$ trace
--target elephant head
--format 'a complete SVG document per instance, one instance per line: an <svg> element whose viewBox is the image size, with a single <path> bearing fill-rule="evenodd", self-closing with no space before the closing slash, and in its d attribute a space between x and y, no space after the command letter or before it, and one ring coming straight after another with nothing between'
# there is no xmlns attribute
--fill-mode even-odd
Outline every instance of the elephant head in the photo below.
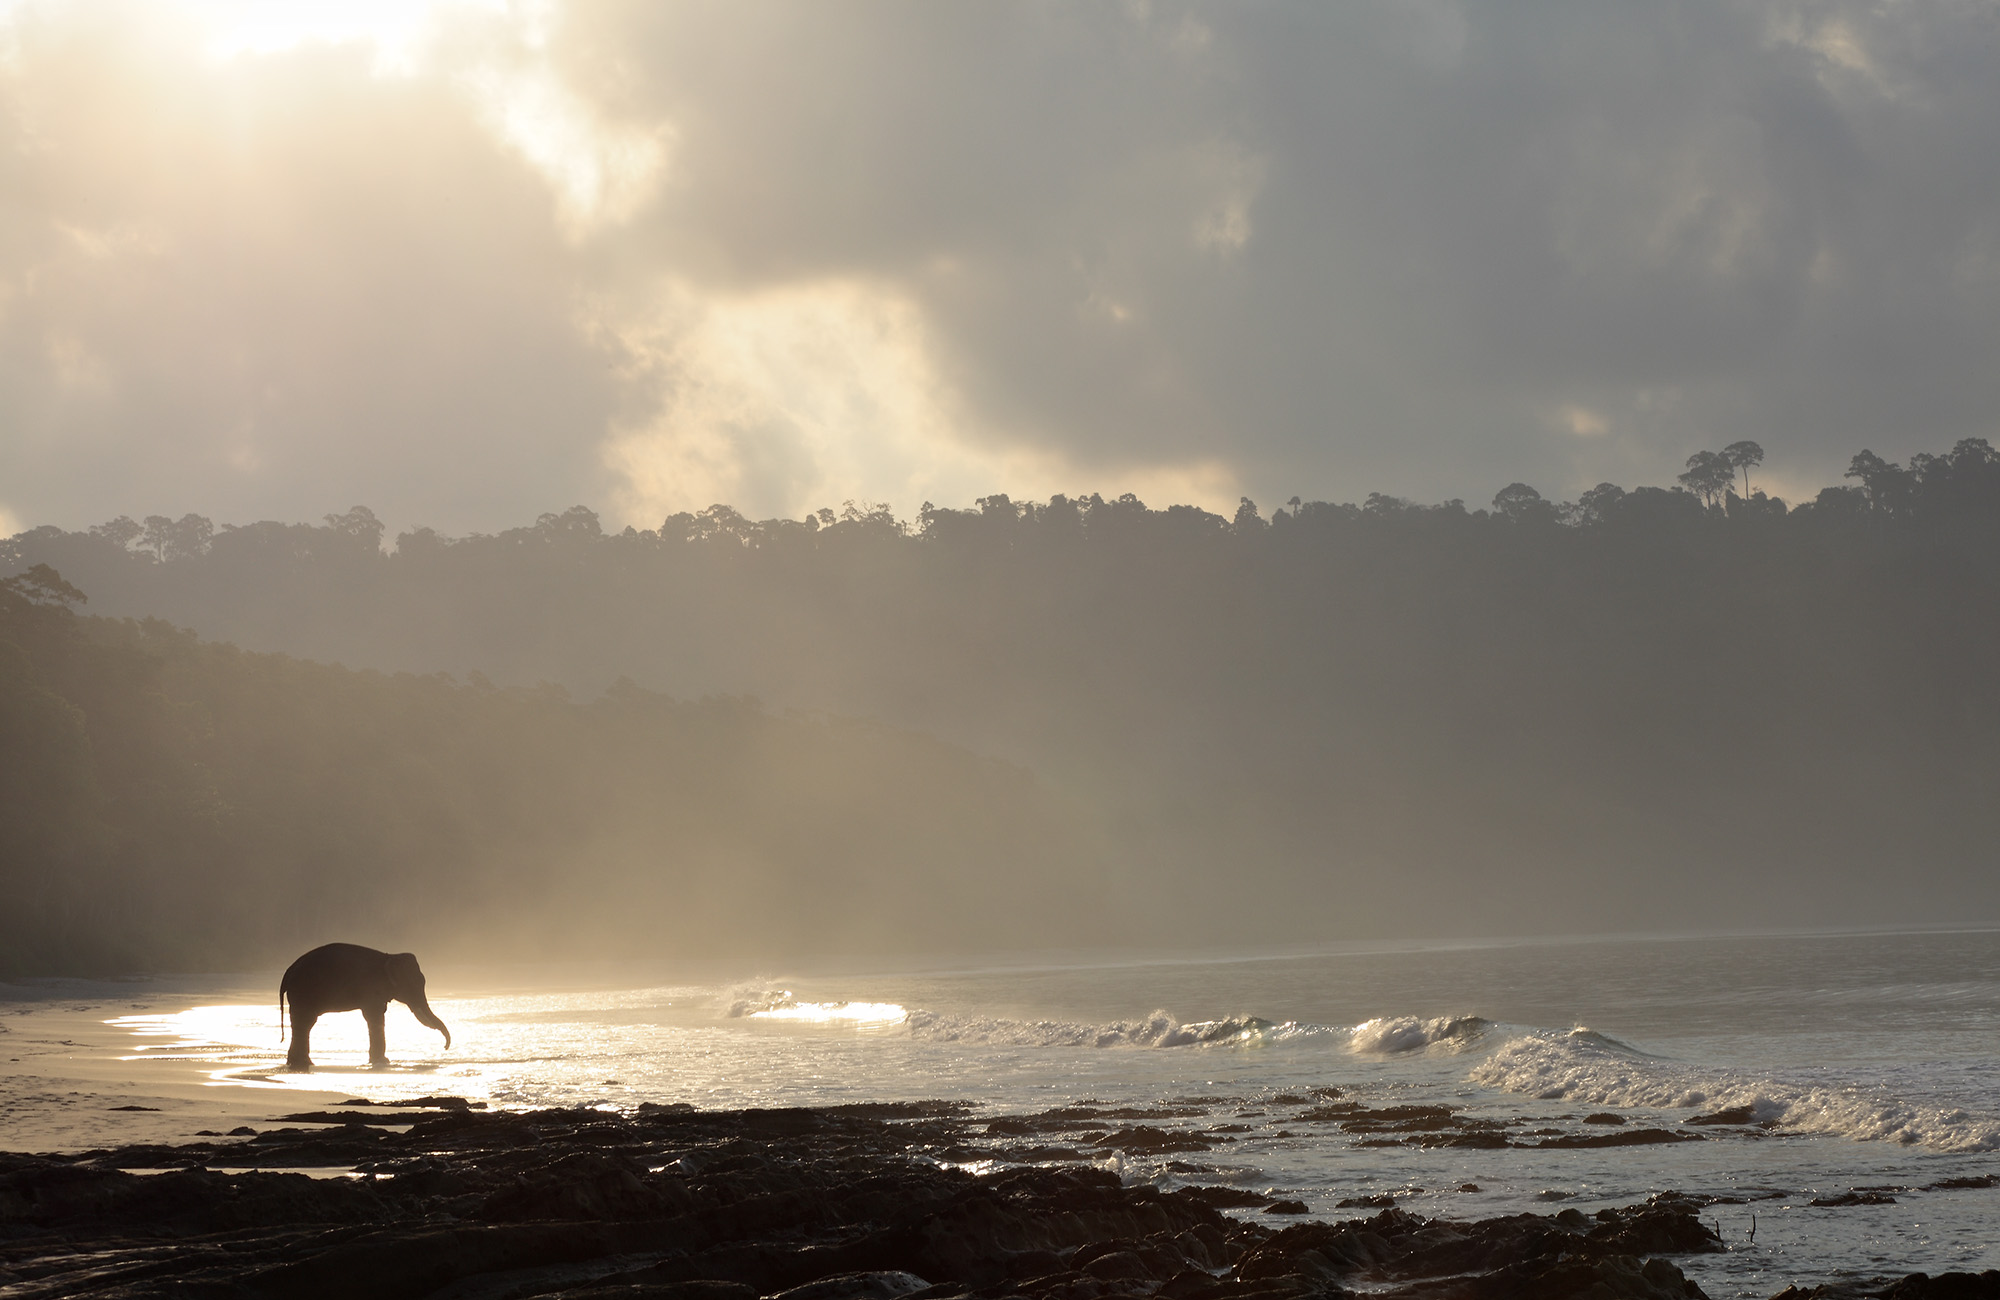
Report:
<svg viewBox="0 0 2000 1300"><path fill-rule="evenodd" d="M450 1048L451 1036L449 1029L432 1011L427 1001L425 977L413 953L390 954L386 960L386 970L390 984L392 997L408 1006L419 1023L443 1033L446 1049Z"/></svg>

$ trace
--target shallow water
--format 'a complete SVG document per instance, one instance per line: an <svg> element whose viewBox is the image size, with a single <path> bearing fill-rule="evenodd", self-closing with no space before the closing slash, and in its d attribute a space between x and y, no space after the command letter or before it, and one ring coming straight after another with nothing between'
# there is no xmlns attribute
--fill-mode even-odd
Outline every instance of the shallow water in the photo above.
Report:
<svg viewBox="0 0 2000 1300"><path fill-rule="evenodd" d="M548 971L484 973L478 988L431 969L432 1005L453 1029L452 1051L399 1007L390 1012L391 1070L369 1070L359 1016L328 1017L315 1033L315 1074L284 1076L271 1006L219 1005L112 1021L139 1034L135 1055L196 1055L219 1083L345 1089L380 1100L450 1091L505 1107L686 1101L714 1107L937 1097L968 1101L988 1115L1087 1103L1192 1111L1147 1124L1224 1134L1211 1151L1148 1158L1107 1153L1100 1160L1132 1180L1225 1182L1294 1195L1328 1215L1340 1199L1388 1192L1413 1212L1463 1217L1628 1203L1665 1188L1744 1200L1708 1210L1732 1250L1680 1262L1711 1296L1768 1296L1788 1283L2000 1266L1992 1245L2000 1188L1929 1189L1941 1182L2000 1173L2000 932L1954 932L1352 948L1291 955L1219 954L1111 962L1024 960L972 968L788 973L726 983L666 983L626 970L552 988ZM1703 1141L1583 1150L1361 1144L1423 1136L1353 1133L1281 1099L1316 1087L1369 1106L1440 1103L1502 1126L1515 1143L1655 1127L1703 1134ZM1891 1188L1895 1204L1813 1207L1809 1201L1859 1188ZM1766 1126L1686 1126L1692 1116L1740 1106ZM1583 1120L1606 1110L1627 1118L1624 1130Z"/></svg>

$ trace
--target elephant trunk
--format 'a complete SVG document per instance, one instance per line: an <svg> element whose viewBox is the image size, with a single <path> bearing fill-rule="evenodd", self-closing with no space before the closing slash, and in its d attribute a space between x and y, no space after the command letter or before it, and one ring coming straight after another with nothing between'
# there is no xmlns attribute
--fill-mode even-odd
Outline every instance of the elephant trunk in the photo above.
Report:
<svg viewBox="0 0 2000 1300"><path fill-rule="evenodd" d="M444 1046L448 1050L451 1044L451 1035L447 1026L431 1010L426 999L420 995L415 1000L408 1003L416 1019L422 1024L443 1034L445 1041Z"/></svg>

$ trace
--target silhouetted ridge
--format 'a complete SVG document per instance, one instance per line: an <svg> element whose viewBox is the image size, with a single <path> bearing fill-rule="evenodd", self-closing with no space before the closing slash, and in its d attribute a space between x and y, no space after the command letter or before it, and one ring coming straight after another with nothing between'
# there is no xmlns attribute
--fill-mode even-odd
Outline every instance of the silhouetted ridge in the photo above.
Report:
<svg viewBox="0 0 2000 1300"><path fill-rule="evenodd" d="M1234 941L1367 934L1894 922L1994 915L2000 888L1988 865L2000 820L2000 455L1975 438L1898 466L1861 452L1846 482L1793 509L1757 490L1762 450L1747 441L1695 456L1676 487L1596 487L1568 504L1511 483L1486 511L1371 496L1359 506L1294 500L1267 516L1246 500L1233 515L1095 496L924 509L907 522L876 505L756 522L723 505L612 533L581 506L490 537L405 531L385 553L381 523L360 507L316 525L265 523L215 529L196 517L117 521L83 533L37 528L1 544L0 569L51 564L107 614L152 615L255 649L508 686L524 701L552 681L587 699L623 680L677 697L740 696L918 731L1028 768L1090 822L1083 838L1121 886L1101 939ZM143 629L124 633L145 657L179 641ZM397 836L434 825L416 800ZM1035 914L1068 915L1058 888ZM1022 861L994 846L984 862Z"/></svg>

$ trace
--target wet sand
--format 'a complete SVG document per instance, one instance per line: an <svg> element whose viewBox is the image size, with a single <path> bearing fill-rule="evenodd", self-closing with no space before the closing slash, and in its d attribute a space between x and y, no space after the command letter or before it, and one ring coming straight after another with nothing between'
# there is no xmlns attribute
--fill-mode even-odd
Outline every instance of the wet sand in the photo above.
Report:
<svg viewBox="0 0 2000 1300"><path fill-rule="evenodd" d="M198 978L155 981L44 980L0 986L0 1150L23 1152L71 1152L139 1144L170 1144L246 1126L262 1128L277 1114L328 1105L354 1094L346 1088L365 1087L365 1076L350 1084L346 1072L330 1074L321 1089L306 1089L278 1080L263 1082L253 1072L234 1072L228 1081L219 1081L214 1060L176 1055L169 1046L107 1023L116 1017L171 1013L203 1004L262 1001L268 994L251 980ZM276 1005L272 997L272 1045L278 1050Z"/></svg>

